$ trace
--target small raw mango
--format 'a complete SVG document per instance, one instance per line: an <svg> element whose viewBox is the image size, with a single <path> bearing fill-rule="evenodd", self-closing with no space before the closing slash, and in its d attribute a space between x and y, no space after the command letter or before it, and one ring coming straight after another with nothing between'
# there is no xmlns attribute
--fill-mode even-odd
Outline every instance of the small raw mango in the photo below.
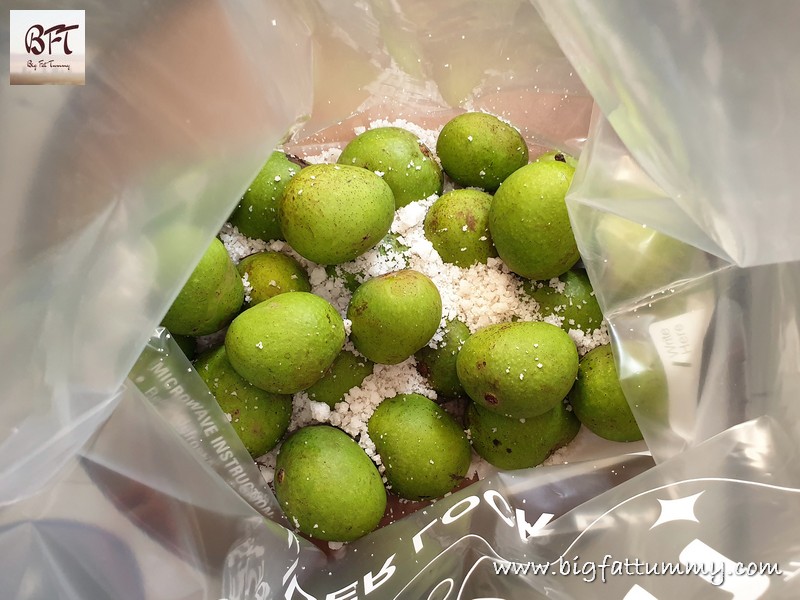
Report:
<svg viewBox="0 0 800 600"><path fill-rule="evenodd" d="M395 202L391 188L383 179L369 170L351 165L317 164L302 169L287 185L279 206L279 216L282 230L286 240L298 253L307 259L323 265L339 264L353 260L378 243L388 232L394 216Z"/></svg>
<svg viewBox="0 0 800 600"><path fill-rule="evenodd" d="M369 435L381 457L387 479L392 491L401 497L412 500L430 499L440 497L462 482L470 466L471 454L468 440L465 433L452 417L434 402L418 394L405 394L381 401L367 424Z"/></svg>
<svg viewBox="0 0 800 600"><path fill-rule="evenodd" d="M294 292L276 296L242 312L231 324L226 335L225 342L228 358L236 371L249 382L266 391L281 394L292 394L307 388L319 380L335 360L342 348L345 340L345 332L341 315L325 300L308 292Z"/></svg>
<svg viewBox="0 0 800 600"><path fill-rule="evenodd" d="M573 176L574 168L559 161L533 162L521 168L508 177L494 195L489 216L489 226L496 251L511 271L530 279L544 280L559 276L573 266L580 257L568 215L565 197Z"/></svg>
<svg viewBox="0 0 800 600"><path fill-rule="evenodd" d="M571 269L557 278L546 281L526 281L523 285L523 290L537 302L540 314L544 317L554 315L563 319L561 326L563 330L577 329L589 333L601 326L603 320L603 316L587 274L581 269Z"/></svg>
<svg viewBox="0 0 800 600"><path fill-rule="evenodd" d="M488 225L489 212L492 201L492 196L479 190L469 189L459 189L443 194L429 209L424 222L425 237L429 240L444 261L462 267L468 267L476 263L486 263L489 257L496 257L497 253L492 242Z"/></svg>
<svg viewBox="0 0 800 600"><path fill-rule="evenodd" d="M273 394L262 390L252 385L238 374L227 359L225 346L202 353L195 364L195 369L204 381L222 409L230 418L231 424L246 448L253 458L258 458L271 450L285 434L289 425L292 411L292 396Z"/></svg>
<svg viewBox="0 0 800 600"><path fill-rule="evenodd" d="M431 156L430 150L411 132L397 127L380 127L365 131L349 142L342 152L337 162L341 164L359 166L378 173L390 187L394 195L396 207L399 208L417 200L425 199L433 194L441 194L443 179L441 168Z"/></svg>
<svg viewBox="0 0 800 600"><path fill-rule="evenodd" d="M278 503L290 521L304 534L326 541L351 541L359 538L375 529L384 513L386 505L386 492L380 475L375 465L360 446L343 431L329 426L320 425L302 428L292 435L282 444L276 460L274 487Z"/></svg>
<svg viewBox="0 0 800 600"><path fill-rule="evenodd" d="M293 257L277 252L261 252L245 257L237 266L239 272L244 279L245 275L249 286L247 305L253 306L270 298L282 293L299 291L310 292L311 288L307 272Z"/></svg>
<svg viewBox="0 0 800 600"><path fill-rule="evenodd" d="M352 388L360 386L366 377L373 373L374 363L365 358L357 356L351 352L344 350L337 357L332 365L325 373L322 378L306 390L308 397L315 402L323 402L333 408L335 404L342 401L344 397Z"/></svg>
<svg viewBox="0 0 800 600"><path fill-rule="evenodd" d="M610 345L596 347L581 359L577 380L569 396L569 400L578 419L595 434L606 439L619 442L639 441L643 438L620 385Z"/></svg>
<svg viewBox="0 0 800 600"><path fill-rule="evenodd" d="M274 151L244 194L239 204L230 217L229 222L238 228L239 232L249 237L267 241L283 239L278 216L278 207L286 186L290 179L302 168L288 159L284 152Z"/></svg>
<svg viewBox="0 0 800 600"><path fill-rule="evenodd" d="M416 367L418 372L426 378L431 388L437 392L437 399L447 400L465 396L465 392L458 379L456 364L458 355L462 346L470 334L468 327L460 320L455 319L447 322L443 337L438 343L436 348L426 346L416 353Z"/></svg>
<svg viewBox="0 0 800 600"><path fill-rule="evenodd" d="M568 444L577 434L580 428L580 422L564 402L560 402L555 407L543 414L536 417L517 419L512 419L484 409L471 402L467 412L472 446L480 456L496 467L509 470L533 467L540 464L556 450Z"/></svg>
<svg viewBox="0 0 800 600"><path fill-rule="evenodd" d="M446 173L457 183L465 187L477 187L492 193L510 174L528 163L528 148L519 131L507 123L492 115L480 112L468 112L455 117L444 126L437 140L437 154Z"/></svg>
<svg viewBox="0 0 800 600"><path fill-rule="evenodd" d="M429 342L440 325L442 310L441 297L434 283L425 275L417 271L406 269L371 279L360 286L353 295L348 306L347 317L352 323L350 337L356 349L368 359L381 364L396 364L404 361Z"/></svg>
<svg viewBox="0 0 800 600"><path fill-rule="evenodd" d="M543 322L518 321L491 325L477 331L465 341L457 359L457 371L459 379L465 390L475 403L486 409L511 418L526 418L538 416L554 408L567 394L575 381L578 368L578 352L572 339L559 327Z"/></svg>
<svg viewBox="0 0 800 600"><path fill-rule="evenodd" d="M186 282L161 322L172 334L196 336L206 335L222 329L238 312L244 300L244 290L241 279L223 244L215 238Z"/></svg>

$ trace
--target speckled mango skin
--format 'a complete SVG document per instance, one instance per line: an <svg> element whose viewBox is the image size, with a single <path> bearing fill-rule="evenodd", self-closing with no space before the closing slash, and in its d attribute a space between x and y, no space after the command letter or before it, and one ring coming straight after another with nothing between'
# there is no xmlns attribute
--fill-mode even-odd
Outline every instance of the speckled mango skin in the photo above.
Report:
<svg viewBox="0 0 800 600"><path fill-rule="evenodd" d="M311 288L307 272L295 259L290 256L276 252L261 252L248 256L240 261L237 267L241 276L247 275L252 289L249 294L250 300L247 304L248 308L279 294L297 291L310 292Z"/></svg>
<svg viewBox="0 0 800 600"><path fill-rule="evenodd" d="M386 505L386 492L380 475L375 465L358 444L343 431L329 426L320 425L302 428L288 438L281 447L276 462L274 485L277 499L286 516L304 534L326 541L353 541L374 530L383 516Z"/></svg>
<svg viewBox="0 0 800 600"><path fill-rule="evenodd" d="M442 193L443 177L440 166L430 155L430 150L422 144L414 134L404 129L396 127L381 127L366 131L355 138L346 145L337 162L341 164L359 166L369 170L382 172L384 181L388 184L394 194L396 209L415 201L424 199L432 195Z"/></svg>
<svg viewBox="0 0 800 600"><path fill-rule="evenodd" d="M249 382L263 390L279 394L292 394L307 388L320 379L333 362L341 350L345 340L345 332L342 319L335 309L324 299L307 292L294 292L276 296L241 313L231 324L226 335L225 342L228 358L236 371Z"/></svg>
<svg viewBox="0 0 800 600"><path fill-rule="evenodd" d="M639 441L643 438L620 385L610 344L597 347L585 355L581 360L576 383L568 398L576 415L585 426L598 436L612 441L623 442Z"/></svg>
<svg viewBox="0 0 800 600"><path fill-rule="evenodd" d="M455 319L448 322L445 328L444 335L437 348L426 346L416 353L416 367L418 372L425 377L433 390L437 392L437 399L447 400L462 397L466 394L458 379L456 365L460 349L470 334L468 327L459 320Z"/></svg>
<svg viewBox="0 0 800 600"><path fill-rule="evenodd" d="M224 412L230 415L231 424L246 448L253 458L258 458L274 448L286 432L290 422L292 410L292 396L275 394L263 391L249 383L235 371L227 358L225 346L202 353L195 363L195 369L204 381Z"/></svg>
<svg viewBox="0 0 800 600"><path fill-rule="evenodd" d="M354 387L360 386L364 379L373 373L374 363L365 358L357 356L350 351L342 350L333 363L320 380L307 389L307 393L310 399L316 402L324 402L332 408L341 401L347 392Z"/></svg>
<svg viewBox="0 0 800 600"><path fill-rule="evenodd" d="M489 257L497 257L488 226L488 219L492 198L488 193L472 189L460 189L447 192L433 204L427 213L424 224L425 237L429 240L444 261L462 267L468 267L476 263L486 264Z"/></svg>
<svg viewBox="0 0 800 600"><path fill-rule="evenodd" d="M288 159L284 152L275 150L271 155L245 193L237 207L231 215L229 220L232 225L236 226L241 233L249 237L267 241L284 239L281 230L278 215L278 207L286 186L291 178L299 172L301 167Z"/></svg>
<svg viewBox="0 0 800 600"><path fill-rule="evenodd" d="M564 402L558 402L555 407L541 415L522 420L509 418L484 409L471 402L467 412L471 443L476 452L491 464L499 468L509 470L533 467L540 464L556 450L568 444L578 433L581 423Z"/></svg>
<svg viewBox="0 0 800 600"><path fill-rule="evenodd" d="M368 431L386 469L385 474L393 492L406 499L417 500L437 498L450 491L461 482L469 469L471 454L468 440L465 433L452 417L434 402L418 394L403 394L384 400L379 404L368 423Z"/></svg>
<svg viewBox="0 0 800 600"><path fill-rule="evenodd" d="M437 154L446 173L457 183L465 187L477 187L492 193L510 174L528 163L528 148L523 138L515 128L492 115L479 112L468 112L455 117L444 126L437 140Z"/></svg>
<svg viewBox="0 0 800 600"><path fill-rule="evenodd" d="M535 417L552 409L567 395L575 380L578 368L578 352L572 339L560 328L544 322L520 321L490 325L476 332L465 342L457 359L457 371L459 379L468 395L483 408L511 418L524 418Z"/></svg>
<svg viewBox="0 0 800 600"><path fill-rule="evenodd" d="M220 330L234 317L241 307L244 299L244 291L241 279L223 244L215 237L174 301L161 323L173 334L195 336L206 335Z"/></svg>
<svg viewBox="0 0 800 600"><path fill-rule="evenodd" d="M524 291L538 303L540 314L545 317L551 315L563 317L562 330L578 329L589 333L601 326L603 319L603 315L593 291L592 286L585 271L577 269L571 269L557 278L564 283L564 292L559 292L549 285L549 281L526 281L523 285Z"/></svg>
<svg viewBox="0 0 800 600"><path fill-rule="evenodd" d="M530 279L543 280L559 276L573 266L580 257L568 215L565 196L572 180L574 168L560 161L544 161L531 163L514 172L500 187L494 195L489 217L489 226L495 247L500 257L513 272Z"/></svg>
<svg viewBox="0 0 800 600"><path fill-rule="evenodd" d="M373 362L384 364L397 364L407 359L431 340L441 321L442 307L441 297L434 283L425 275L414 270L406 269L374 278L361 285L353 295L348 306L347 317L352 322L350 338L358 351Z"/></svg>
<svg viewBox="0 0 800 600"><path fill-rule="evenodd" d="M298 253L309 260L324 265L339 264L353 260L378 243L388 232L394 216L395 202L391 189L383 179L371 171L351 165L317 164L302 169L287 185L279 206L279 216L282 230L286 240Z"/></svg>

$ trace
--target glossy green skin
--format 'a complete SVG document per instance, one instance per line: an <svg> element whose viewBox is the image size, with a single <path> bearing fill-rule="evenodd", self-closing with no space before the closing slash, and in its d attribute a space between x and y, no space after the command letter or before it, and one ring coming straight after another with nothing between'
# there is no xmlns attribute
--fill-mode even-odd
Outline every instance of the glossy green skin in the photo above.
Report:
<svg viewBox="0 0 800 600"><path fill-rule="evenodd" d="M225 346L201 354L195 364L195 369L207 385L223 411L231 416L231 424L245 447L253 458L258 458L274 448L287 431L290 422L292 410L292 396L273 394L257 388L248 382L235 371L227 358Z"/></svg>
<svg viewBox="0 0 800 600"><path fill-rule="evenodd" d="M528 148L520 133L512 126L489 114L478 112L471 112L457 116L444 126L437 140L437 154L446 173L457 183L466 187L477 187L492 193L512 173L528 163Z"/></svg>
<svg viewBox="0 0 800 600"><path fill-rule="evenodd" d="M489 216L489 226L495 246L500 257L513 272L530 279L544 280L559 276L575 264L579 258L578 248L573 234L565 201L565 196L570 185L574 169L565 163L553 161L531 163L512 174L495 193Z"/></svg>
<svg viewBox="0 0 800 600"><path fill-rule="evenodd" d="M241 276L247 275L252 289L249 294L250 300L246 305L253 306L282 293L298 291L310 292L311 288L307 272L296 260L287 255L276 252L261 252L249 256L241 260L237 268Z"/></svg>
<svg viewBox="0 0 800 600"><path fill-rule="evenodd" d="M241 199L239 204L230 217L229 222L238 228L239 232L251 238L261 239L266 241L284 239L281 230L278 215L278 208L286 186L292 177L300 171L301 167L289 160L282 151L274 151Z"/></svg>
<svg viewBox="0 0 800 600"><path fill-rule="evenodd" d="M382 177L393 191L397 209L414 201L424 199L432 195L442 193L443 177L441 169L436 161L430 157L430 152L413 133L398 127L382 127L366 131L355 138L345 147L337 162L341 164L353 165L384 173Z"/></svg>
<svg viewBox="0 0 800 600"><path fill-rule="evenodd" d="M374 363L362 357L357 356L350 351L342 351L337 357L334 362L319 381L307 389L307 393L310 399L317 402L324 402L332 408L353 388L360 386L364 379L373 373Z"/></svg>
<svg viewBox="0 0 800 600"><path fill-rule="evenodd" d="M439 497L451 490L462 481L470 466L471 454L468 440L464 432L452 417L434 402L418 394L405 394L381 401L368 423L368 431L386 469L385 474L392 491L401 497L412 500L421 500Z"/></svg>
<svg viewBox="0 0 800 600"><path fill-rule="evenodd" d="M522 420L509 418L484 409L473 403L469 405L467 415L472 446L480 456L496 467L509 470L533 467L540 464L556 450L568 444L578 433L581 423L573 413L563 402L559 402L554 408L539 416Z"/></svg>
<svg viewBox="0 0 800 600"><path fill-rule="evenodd" d="M229 359L235 370L250 383L266 391L279 394L292 394L307 388L320 379L338 355L345 341L345 333L342 318L330 304L322 298L306 292L294 292L276 296L242 312L231 324L226 334L225 345Z"/></svg>
<svg viewBox="0 0 800 600"><path fill-rule="evenodd" d="M576 383L568 398L576 415L585 426L598 436L610 440L620 442L638 441L643 437L621 388L610 345L597 347L585 355L581 360Z"/></svg>
<svg viewBox="0 0 800 600"><path fill-rule="evenodd" d="M161 322L172 334L198 336L213 333L223 328L238 312L244 300L244 289L238 272L221 242L215 238L204 254Z"/></svg>
<svg viewBox="0 0 800 600"><path fill-rule="evenodd" d="M497 253L492 242L488 224L489 211L492 201L492 196L479 190L469 189L459 189L446 193L433 204L427 213L424 224L425 237L429 240L444 261L462 267L468 267L476 263L486 263L489 257L496 257Z"/></svg>
<svg viewBox="0 0 800 600"><path fill-rule="evenodd" d="M536 158L536 162L556 161L565 163L574 168L577 168L577 160L572 156L560 151L552 151L543 154Z"/></svg>
<svg viewBox="0 0 800 600"><path fill-rule="evenodd" d="M426 345L434 335L441 321L442 307L441 297L434 283L425 275L413 270L406 269L371 279L360 286L352 296L346 316L352 323L350 338L358 351L373 362L384 364L397 364L405 360Z"/></svg>
<svg viewBox="0 0 800 600"><path fill-rule="evenodd" d="M443 338L436 349L426 346L416 353L416 367L420 374L424 376L433 390L437 392L438 398L444 400L463 397L465 392L458 379L456 365L459 352L464 343L470 335L470 331L464 323L458 320L452 320L447 323Z"/></svg>
<svg viewBox="0 0 800 600"><path fill-rule="evenodd" d="M383 179L367 169L347 165L317 164L304 168L287 185L279 206L279 216L282 230L286 240L298 253L309 260L324 265L339 264L353 260L378 243L388 232L394 216L395 202L391 189Z"/></svg>
<svg viewBox="0 0 800 600"><path fill-rule="evenodd" d="M561 326L563 330L578 329L588 333L601 326L603 319L603 315L586 272L578 269L571 269L557 278L564 284L564 292L559 292L550 285L549 281L528 281L523 284L524 291L538 303L540 313L543 317L554 315L564 318Z"/></svg>
<svg viewBox="0 0 800 600"><path fill-rule="evenodd" d="M483 408L511 418L526 418L538 416L552 409L565 397L574 383L578 368L578 352L572 339L559 327L542 322L516 321L518 322L490 325L476 332L466 340L457 359L457 371L459 379L468 395Z"/></svg>
<svg viewBox="0 0 800 600"><path fill-rule="evenodd" d="M326 541L351 541L359 538L375 529L384 513L386 505L386 492L380 475L375 465L358 444L343 431L329 426L320 425L302 428L288 438L281 447L276 462L274 486L277 499L286 516L304 534Z"/></svg>

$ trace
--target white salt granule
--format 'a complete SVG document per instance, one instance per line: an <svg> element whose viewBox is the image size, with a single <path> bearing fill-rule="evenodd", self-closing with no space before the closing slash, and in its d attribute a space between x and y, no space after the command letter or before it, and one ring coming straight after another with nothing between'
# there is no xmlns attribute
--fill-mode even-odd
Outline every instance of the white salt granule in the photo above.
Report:
<svg viewBox="0 0 800 600"><path fill-rule="evenodd" d="M578 329L571 329L567 332L576 344L578 352L581 357L598 346L610 344L610 338L606 322L604 320L602 325L588 333Z"/></svg>
<svg viewBox="0 0 800 600"><path fill-rule="evenodd" d="M246 271L242 278L242 282L245 294L244 299L245 303L249 303L252 299L251 294L253 290L252 285L249 281L249 275Z"/></svg>
<svg viewBox="0 0 800 600"><path fill-rule="evenodd" d="M262 252L267 249L268 243L264 241L247 237L239 232L237 227L225 222L220 232L219 237L226 249L234 264L238 264L245 257L258 252Z"/></svg>

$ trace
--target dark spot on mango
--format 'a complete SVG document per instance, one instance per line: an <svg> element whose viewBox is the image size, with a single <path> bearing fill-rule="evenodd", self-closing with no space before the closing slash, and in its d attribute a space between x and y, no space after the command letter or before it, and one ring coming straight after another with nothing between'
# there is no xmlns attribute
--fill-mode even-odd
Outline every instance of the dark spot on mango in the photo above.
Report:
<svg viewBox="0 0 800 600"><path fill-rule="evenodd" d="M484 396L484 400L488 403L492 405L496 405L498 404L498 400L496 396L490 393L486 393Z"/></svg>
<svg viewBox="0 0 800 600"><path fill-rule="evenodd" d="M278 484L282 484L285 479L285 473L284 469L280 469L276 475L276 481Z"/></svg>

